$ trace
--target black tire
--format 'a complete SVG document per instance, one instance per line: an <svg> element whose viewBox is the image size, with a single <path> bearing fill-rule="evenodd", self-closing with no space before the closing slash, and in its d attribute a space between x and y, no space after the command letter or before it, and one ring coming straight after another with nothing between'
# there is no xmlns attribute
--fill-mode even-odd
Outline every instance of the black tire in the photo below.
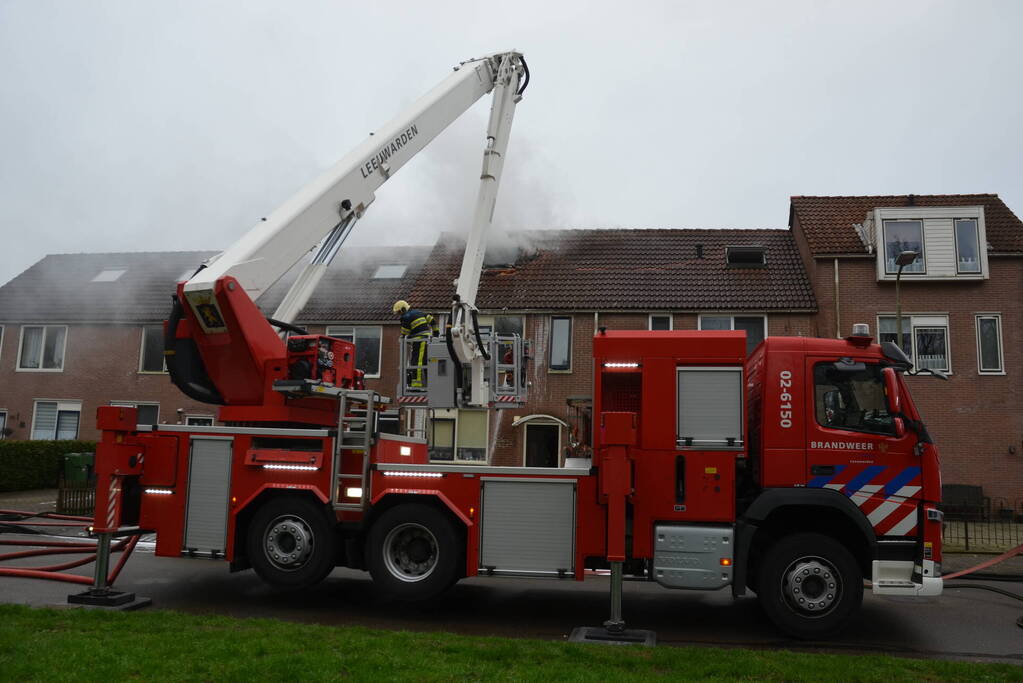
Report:
<svg viewBox="0 0 1023 683"><path fill-rule="evenodd" d="M306 498L284 497L271 499L258 509L249 526L246 542L248 558L255 572L268 584L282 590L304 590L319 583L334 569L337 552L337 535L323 507Z"/></svg>
<svg viewBox="0 0 1023 683"><path fill-rule="evenodd" d="M416 601L429 600L451 587L462 575L463 548L460 534L448 516L436 508L421 504L402 504L384 512L371 528L367 541L367 565L374 582L387 595L403 600Z"/></svg>
<svg viewBox="0 0 1023 683"><path fill-rule="evenodd" d="M801 533L785 537L767 548L761 561L757 579L758 597L768 618L786 634L801 639L820 639L830 637L843 629L861 605L863 593L863 582L861 570L853 555L842 545L832 538L817 533Z"/></svg>

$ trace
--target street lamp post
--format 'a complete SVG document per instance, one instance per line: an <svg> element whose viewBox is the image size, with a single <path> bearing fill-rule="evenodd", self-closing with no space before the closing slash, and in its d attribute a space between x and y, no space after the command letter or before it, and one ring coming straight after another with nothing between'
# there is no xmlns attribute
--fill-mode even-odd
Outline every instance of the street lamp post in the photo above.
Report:
<svg viewBox="0 0 1023 683"><path fill-rule="evenodd" d="M903 350L903 333L901 309L900 286L901 275L904 267L914 262L919 255L917 251L907 250L899 253L896 262L898 269L896 277L896 291L895 289L896 305L897 343L900 350Z"/></svg>

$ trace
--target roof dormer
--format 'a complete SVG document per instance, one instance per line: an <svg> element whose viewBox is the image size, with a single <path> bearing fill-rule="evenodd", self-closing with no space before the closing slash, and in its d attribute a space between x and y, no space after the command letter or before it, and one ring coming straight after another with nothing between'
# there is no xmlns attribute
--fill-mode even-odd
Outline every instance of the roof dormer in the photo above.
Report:
<svg viewBox="0 0 1023 683"><path fill-rule="evenodd" d="M902 278L951 281L987 279L989 273L984 212L983 206L910 206L893 208L876 207L867 216L862 227L870 233L870 244L876 256L877 280L895 280L899 269L896 259L902 251L916 251L919 255L917 259L902 269Z"/></svg>

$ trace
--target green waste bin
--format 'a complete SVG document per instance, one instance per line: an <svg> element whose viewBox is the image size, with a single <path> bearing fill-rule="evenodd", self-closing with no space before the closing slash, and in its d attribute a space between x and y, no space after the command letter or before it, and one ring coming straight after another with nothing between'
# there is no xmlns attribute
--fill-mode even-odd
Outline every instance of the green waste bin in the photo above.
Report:
<svg viewBox="0 0 1023 683"><path fill-rule="evenodd" d="M86 484L92 478L94 462L94 453L68 453L64 455L64 481L71 483Z"/></svg>

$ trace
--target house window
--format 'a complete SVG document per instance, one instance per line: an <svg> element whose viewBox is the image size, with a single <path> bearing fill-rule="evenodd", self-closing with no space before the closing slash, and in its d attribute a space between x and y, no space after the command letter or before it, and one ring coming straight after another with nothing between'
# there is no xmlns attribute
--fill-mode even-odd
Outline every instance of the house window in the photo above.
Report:
<svg viewBox="0 0 1023 683"><path fill-rule="evenodd" d="M948 317L944 315L909 315L902 317L903 339L903 350L913 362L916 369L932 369L947 372L951 371L949 350ZM896 316L878 316L879 341L897 343Z"/></svg>
<svg viewBox="0 0 1023 683"><path fill-rule="evenodd" d="M485 462L487 457L488 412L475 410L459 410L456 428L456 459L461 461L480 462Z"/></svg>
<svg viewBox="0 0 1023 683"><path fill-rule="evenodd" d="M128 401L111 401L110 406L131 407L138 409L137 415L136 424L149 425L159 424L159 403L132 402Z"/></svg>
<svg viewBox="0 0 1023 683"><path fill-rule="evenodd" d="M883 222L884 230L885 262L886 273L894 274L898 272L899 267L896 263L897 256L904 251L914 251L918 253L918 257L911 263L902 269L902 273L926 273L924 257L923 224L922 220L887 220Z"/></svg>
<svg viewBox="0 0 1023 683"><path fill-rule="evenodd" d="M7 410L0 410L0 440L6 439L7 419Z"/></svg>
<svg viewBox="0 0 1023 683"><path fill-rule="evenodd" d="M81 407L81 403L77 401L35 401L31 439L36 440L67 440L76 439L78 435Z"/></svg>
<svg viewBox="0 0 1023 683"><path fill-rule="evenodd" d="M456 420L447 418L436 418L429 421L428 455L431 461L454 461L455 431Z"/></svg>
<svg viewBox="0 0 1023 683"><path fill-rule="evenodd" d="M733 315L701 315L699 319L699 330L741 330L746 331L747 353L751 353L754 348L766 338L767 326L766 316L760 315L749 316Z"/></svg>
<svg viewBox="0 0 1023 683"><path fill-rule="evenodd" d="M981 263L977 219L970 219L958 219L954 221L957 264L957 273L981 273Z"/></svg>
<svg viewBox="0 0 1023 683"><path fill-rule="evenodd" d="M557 371L569 371L571 367L571 341L572 321L571 317L563 317L557 316L551 318L550 350L549 369Z"/></svg>
<svg viewBox="0 0 1023 683"><path fill-rule="evenodd" d="M327 335L354 343L356 348L355 364L357 369L362 370L367 378L379 378L382 340L381 326L329 326L325 329Z"/></svg>
<svg viewBox="0 0 1023 683"><path fill-rule="evenodd" d="M560 460L560 445L561 425L554 423L530 422L525 425L524 464L528 467L558 467Z"/></svg>
<svg viewBox="0 0 1023 683"><path fill-rule="evenodd" d="M185 415L185 424L191 426L214 426L214 417L209 415Z"/></svg>
<svg viewBox="0 0 1023 683"><path fill-rule="evenodd" d="M726 261L727 265L735 267L761 267L766 265L766 252L764 247L760 246L728 246L726 249Z"/></svg>
<svg viewBox="0 0 1023 683"><path fill-rule="evenodd" d="M142 343L140 354L139 372L150 373L160 373L167 372L164 353L164 333L161 325L147 325L142 327Z"/></svg>
<svg viewBox="0 0 1023 683"><path fill-rule="evenodd" d="M386 264L378 266L372 277L374 279L394 279L401 278L404 274L407 268L406 264Z"/></svg>
<svg viewBox="0 0 1023 683"><path fill-rule="evenodd" d="M1001 336L1001 317L997 314L976 315L978 360L978 369L981 374L1004 374L1004 363Z"/></svg>
<svg viewBox="0 0 1023 683"><path fill-rule="evenodd" d="M66 346L67 326L22 326L21 331L21 340L19 353L18 370L41 371L63 371L63 366Z"/></svg>
<svg viewBox="0 0 1023 683"><path fill-rule="evenodd" d="M670 314L666 315L658 314L650 314L648 322L648 330L673 330L672 316Z"/></svg>

